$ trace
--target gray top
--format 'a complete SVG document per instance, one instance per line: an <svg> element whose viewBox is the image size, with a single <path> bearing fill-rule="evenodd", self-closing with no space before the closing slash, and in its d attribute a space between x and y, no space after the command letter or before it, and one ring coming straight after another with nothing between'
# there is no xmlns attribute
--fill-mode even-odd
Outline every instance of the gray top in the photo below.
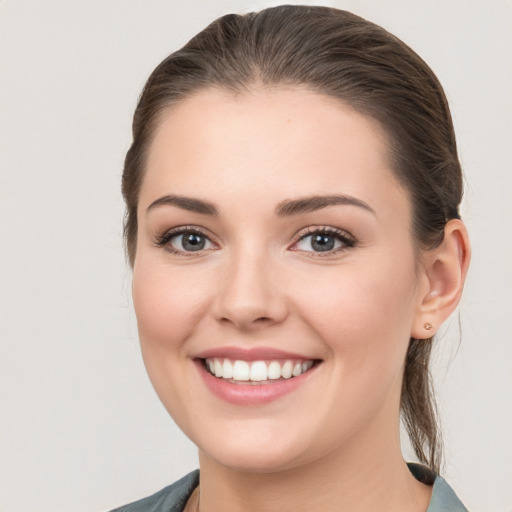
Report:
<svg viewBox="0 0 512 512"><path fill-rule="evenodd" d="M199 483L199 471L195 470L173 484L148 497L124 506L117 508L110 512L182 512L191 494ZM411 472L418 480L424 483L433 483L433 490L430 504L426 512L468 512L451 488L443 478L435 475L427 468L418 464L409 463L408 465Z"/></svg>

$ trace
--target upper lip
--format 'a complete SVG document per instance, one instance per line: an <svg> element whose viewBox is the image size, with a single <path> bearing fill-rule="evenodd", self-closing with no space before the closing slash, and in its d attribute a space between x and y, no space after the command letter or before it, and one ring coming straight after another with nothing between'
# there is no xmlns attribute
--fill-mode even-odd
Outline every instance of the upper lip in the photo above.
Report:
<svg viewBox="0 0 512 512"><path fill-rule="evenodd" d="M194 355L194 358L200 359L215 358L225 358L233 360L241 360L248 361L265 360L288 359L313 360L317 358L298 353L290 352L279 349L268 347L237 347L227 346L208 349L200 352Z"/></svg>

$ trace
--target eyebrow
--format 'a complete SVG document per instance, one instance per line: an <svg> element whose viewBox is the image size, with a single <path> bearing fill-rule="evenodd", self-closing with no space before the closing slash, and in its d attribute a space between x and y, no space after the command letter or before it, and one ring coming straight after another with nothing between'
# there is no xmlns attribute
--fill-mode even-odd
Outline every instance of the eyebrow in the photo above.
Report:
<svg viewBox="0 0 512 512"><path fill-rule="evenodd" d="M157 207L167 205L174 206L197 213L214 216L218 216L219 212L215 205L207 201L195 198L176 195L166 195L159 198L150 204L147 209L147 212Z"/></svg>
<svg viewBox="0 0 512 512"><path fill-rule="evenodd" d="M358 207L368 211L376 216L375 210L365 202L355 197L343 195L328 195L326 196L314 196L293 200L285 200L278 204L276 208L276 213L278 217L283 217L312 212L321 209L331 206L342 205L350 205Z"/></svg>
<svg viewBox="0 0 512 512"><path fill-rule="evenodd" d="M314 196L292 200L284 200L277 205L275 212L278 217L284 217L307 213L322 209L330 206L343 205L350 205L358 207L368 211L376 215L375 210L365 202L355 197L344 195L329 195L325 196ZM166 205L175 206L190 211L201 214L213 216L219 216L219 211L213 203L203 200L186 196L172 195L166 195L159 198L150 204L147 209L148 212L157 207Z"/></svg>

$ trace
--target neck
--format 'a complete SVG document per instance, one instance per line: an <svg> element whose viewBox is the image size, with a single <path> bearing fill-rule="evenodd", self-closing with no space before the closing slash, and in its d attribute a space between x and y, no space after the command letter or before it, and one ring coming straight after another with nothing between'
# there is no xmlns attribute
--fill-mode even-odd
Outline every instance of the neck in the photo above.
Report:
<svg viewBox="0 0 512 512"><path fill-rule="evenodd" d="M222 466L203 452L199 453L201 471L200 484L200 512L218 512L228 510L232 512L280 512L284 510L303 512L314 510L320 512L343 511L360 512L368 510L422 512L427 509L432 489L416 481L409 471L401 455L399 437L397 433L393 440L380 438L376 446L374 433L372 443L349 443L365 447L359 450L349 449L338 449L319 459L299 466L271 472L260 472L236 470Z"/></svg>

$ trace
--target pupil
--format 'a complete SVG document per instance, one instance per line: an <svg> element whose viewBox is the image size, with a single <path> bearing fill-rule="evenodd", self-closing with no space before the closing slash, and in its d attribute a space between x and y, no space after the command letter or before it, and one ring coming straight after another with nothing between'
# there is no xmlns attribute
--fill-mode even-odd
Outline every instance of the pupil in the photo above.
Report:
<svg viewBox="0 0 512 512"><path fill-rule="evenodd" d="M203 249L205 245L205 240L203 236L197 234L193 234L183 235L183 248L187 251L197 251Z"/></svg>
<svg viewBox="0 0 512 512"><path fill-rule="evenodd" d="M332 236L328 235L316 234L312 239L312 248L316 251L323 252L332 250L334 247L334 239Z"/></svg>

